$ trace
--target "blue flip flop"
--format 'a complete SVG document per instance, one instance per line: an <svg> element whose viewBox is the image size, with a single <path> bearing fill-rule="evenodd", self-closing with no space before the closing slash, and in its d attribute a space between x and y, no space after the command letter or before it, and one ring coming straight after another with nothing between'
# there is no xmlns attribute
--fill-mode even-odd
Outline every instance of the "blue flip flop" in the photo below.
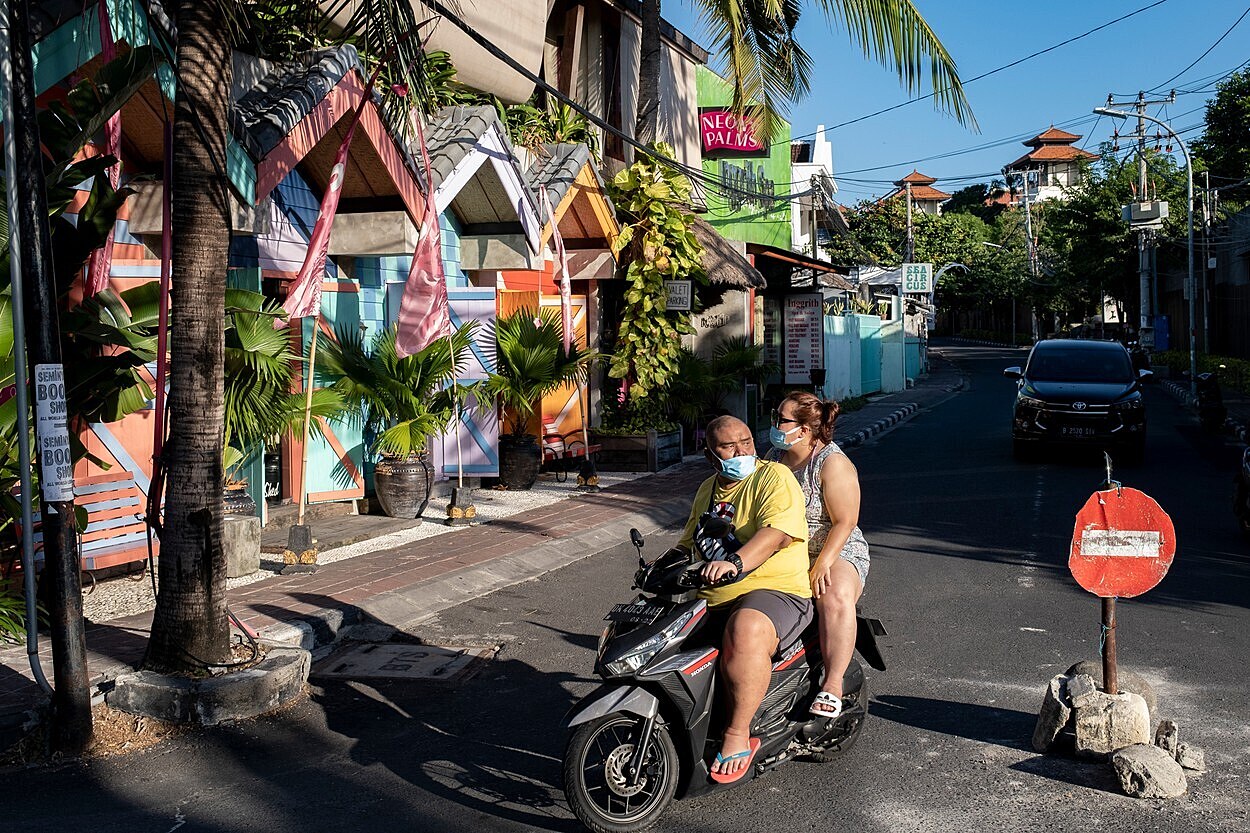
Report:
<svg viewBox="0 0 1250 833"><path fill-rule="evenodd" d="M724 756L718 752L715 757L715 763L721 764L747 757L746 765L732 773L711 772L709 777L715 782L725 784L736 782L750 771L753 758L760 747L761 741L757 738L749 738L749 749L729 756Z"/></svg>

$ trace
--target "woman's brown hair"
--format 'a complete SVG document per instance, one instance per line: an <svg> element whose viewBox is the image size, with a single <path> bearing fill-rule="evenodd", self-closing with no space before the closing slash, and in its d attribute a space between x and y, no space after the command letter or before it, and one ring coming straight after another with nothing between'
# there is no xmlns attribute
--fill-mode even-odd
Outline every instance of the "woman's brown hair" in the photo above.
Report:
<svg viewBox="0 0 1250 833"><path fill-rule="evenodd" d="M791 401L795 404L794 417L800 425L806 426L812 433L815 439L825 443L831 442L837 417L840 410L838 403L833 400L822 400L810 392L802 391L791 391L781 402Z"/></svg>

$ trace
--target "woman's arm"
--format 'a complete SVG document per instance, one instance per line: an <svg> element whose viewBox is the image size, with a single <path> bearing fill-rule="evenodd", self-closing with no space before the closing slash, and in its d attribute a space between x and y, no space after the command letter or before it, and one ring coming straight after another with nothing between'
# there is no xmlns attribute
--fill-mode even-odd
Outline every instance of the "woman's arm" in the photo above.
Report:
<svg viewBox="0 0 1250 833"><path fill-rule="evenodd" d="M821 495L831 522L831 529L810 572L813 593L818 596L823 593L828 572L839 556L858 522L860 503L860 488L856 468L846 455L836 453L828 456L824 462L820 474Z"/></svg>

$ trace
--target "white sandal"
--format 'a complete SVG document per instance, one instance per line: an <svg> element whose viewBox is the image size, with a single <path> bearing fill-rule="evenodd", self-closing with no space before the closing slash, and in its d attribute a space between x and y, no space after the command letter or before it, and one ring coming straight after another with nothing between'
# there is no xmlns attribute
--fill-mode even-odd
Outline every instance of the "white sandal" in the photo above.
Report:
<svg viewBox="0 0 1250 833"><path fill-rule="evenodd" d="M809 710L815 717L834 719L838 718L842 713L843 705L841 698L826 691L820 691L814 700Z"/></svg>

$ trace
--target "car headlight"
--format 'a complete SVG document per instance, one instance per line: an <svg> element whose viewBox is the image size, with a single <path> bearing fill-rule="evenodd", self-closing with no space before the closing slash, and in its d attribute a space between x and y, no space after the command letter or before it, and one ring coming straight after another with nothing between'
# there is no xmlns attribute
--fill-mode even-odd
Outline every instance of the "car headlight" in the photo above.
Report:
<svg viewBox="0 0 1250 833"><path fill-rule="evenodd" d="M1027 396L1022 395L1017 398L1017 405L1042 410L1045 406L1045 401Z"/></svg>
<svg viewBox="0 0 1250 833"><path fill-rule="evenodd" d="M605 665L605 669L610 675L618 676L631 674L651 661L659 651L685 627L696 612L692 609L679 617L661 631L636 646L628 653L614 661Z"/></svg>
<svg viewBox="0 0 1250 833"><path fill-rule="evenodd" d="M1139 411L1144 408L1144 400L1139 396L1113 404L1113 408L1118 411L1124 412Z"/></svg>

